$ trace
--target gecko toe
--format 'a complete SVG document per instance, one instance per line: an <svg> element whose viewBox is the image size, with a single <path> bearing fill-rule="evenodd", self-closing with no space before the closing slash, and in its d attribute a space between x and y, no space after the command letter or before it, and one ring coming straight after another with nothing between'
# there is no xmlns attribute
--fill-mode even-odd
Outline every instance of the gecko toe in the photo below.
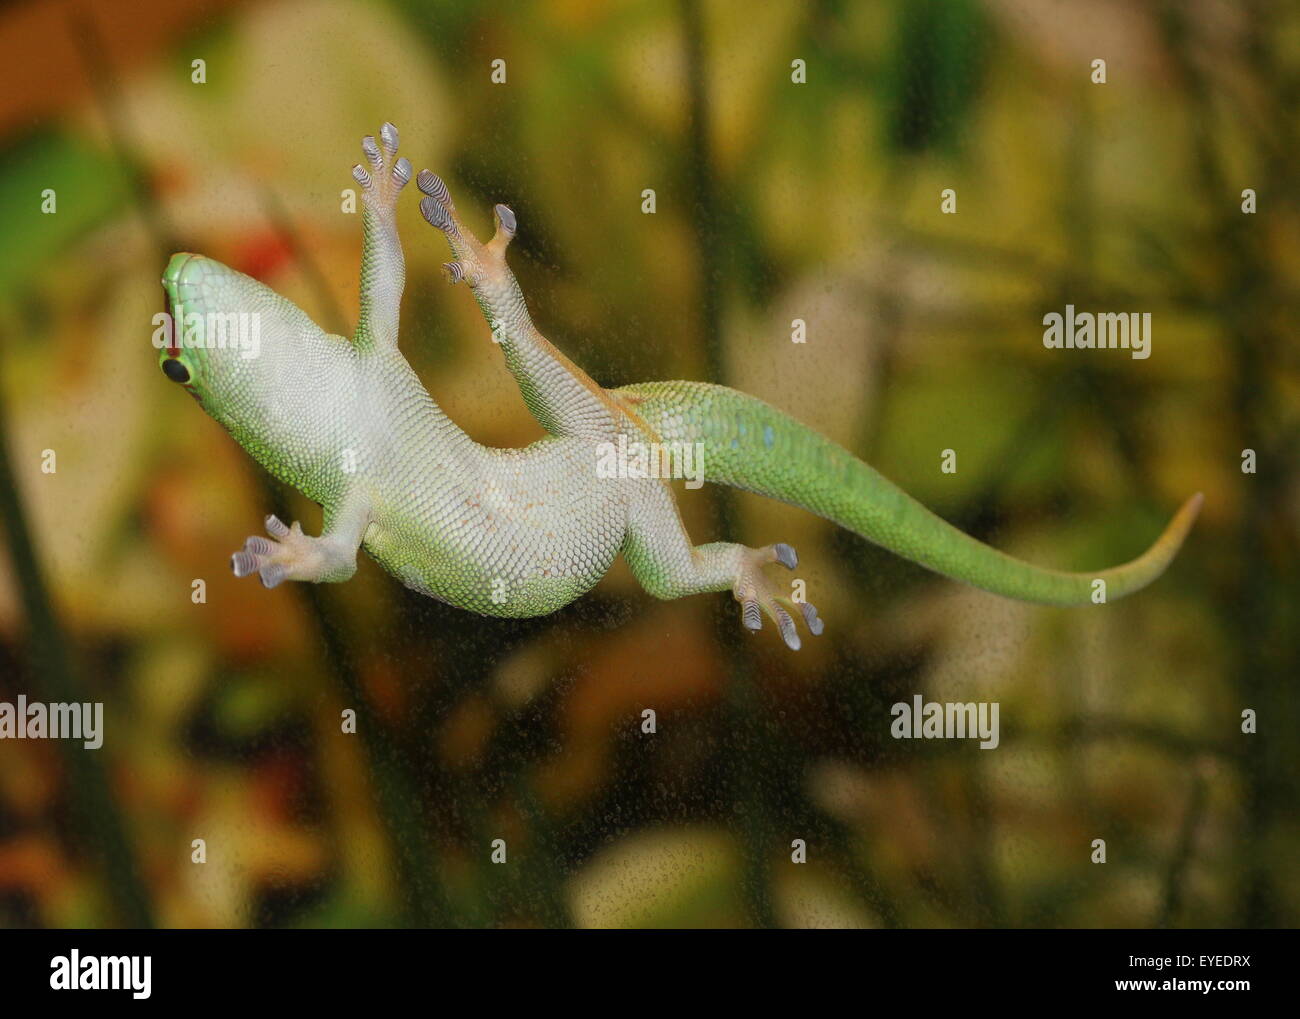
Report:
<svg viewBox="0 0 1300 1019"><path fill-rule="evenodd" d="M266 517L264 525L267 531L273 538L282 539L290 533L290 528L286 525L275 515L271 514Z"/></svg>
<svg viewBox="0 0 1300 1019"><path fill-rule="evenodd" d="M393 185L398 190L404 187L411 180L412 170L411 164L407 158L403 157L398 159L392 170Z"/></svg>
<svg viewBox="0 0 1300 1019"><path fill-rule="evenodd" d="M390 122L385 122L382 126L380 132L380 138L385 150L389 156L394 155L398 149L400 136L397 128Z"/></svg>
<svg viewBox="0 0 1300 1019"><path fill-rule="evenodd" d="M286 568L280 563L270 563L260 568L259 573L261 581L266 588L270 589L275 587L285 579L287 572Z"/></svg>
<svg viewBox="0 0 1300 1019"><path fill-rule="evenodd" d="M824 625L815 608L811 603L803 602L799 606L807 627L811 634L818 636L822 634L824 629Z"/></svg>
<svg viewBox="0 0 1300 1019"><path fill-rule="evenodd" d="M235 552L231 557L231 565L234 576L240 578L250 575L258 570L258 559L256 555L247 551Z"/></svg>
<svg viewBox="0 0 1300 1019"><path fill-rule="evenodd" d="M784 609L774 604L771 608L771 614L786 645L792 650L799 650L801 646L801 640L798 634L793 618Z"/></svg>
<svg viewBox="0 0 1300 1019"><path fill-rule="evenodd" d="M742 623L744 627L752 631L759 631L762 626L761 611L758 601L750 599L742 602Z"/></svg>
<svg viewBox="0 0 1300 1019"><path fill-rule="evenodd" d="M417 186L420 191L433 199L440 205L447 207L453 207L448 189L440 177L428 169L422 169L417 176Z"/></svg>
<svg viewBox="0 0 1300 1019"><path fill-rule="evenodd" d="M773 553L777 562L789 569L793 570L798 566L798 557L793 547L785 543L778 543L773 546Z"/></svg>
<svg viewBox="0 0 1300 1019"><path fill-rule="evenodd" d="M434 199L426 197L420 201L419 206L422 215L430 225L448 234L452 234L455 230L454 224L445 206Z"/></svg>

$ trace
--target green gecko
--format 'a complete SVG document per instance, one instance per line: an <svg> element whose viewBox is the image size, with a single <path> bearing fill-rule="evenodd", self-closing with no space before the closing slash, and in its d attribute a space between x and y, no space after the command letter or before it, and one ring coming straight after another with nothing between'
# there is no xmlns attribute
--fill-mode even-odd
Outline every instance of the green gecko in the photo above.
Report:
<svg viewBox="0 0 1300 1019"><path fill-rule="evenodd" d="M657 477L607 477L596 469L601 452L611 443L685 443L703 451L704 478L803 507L932 570L1012 599L1060 605L1089 604L1097 580L1105 580L1108 601L1140 589L1160 575L1181 546L1202 502L1199 493L1185 503L1153 546L1132 562L1090 574L1042 569L998 551L951 526L852 454L766 403L725 387L692 381L648 382L606 391L537 331L504 255L518 225L508 206L495 206L495 235L484 245L465 227L442 180L425 169L416 178L423 218L445 234L455 260L443 266L452 282L468 282L526 402L548 435L523 449L493 449L474 442L438 407L398 349L398 321L406 269L393 214L400 193L413 177L410 162L397 156L398 131L389 123L361 144L368 166L352 168L364 200L359 320L352 340L323 332L301 310L257 281L202 255L180 253L171 257L162 280L171 310L186 316L256 315L261 339L256 352L221 344L190 345L178 324L159 357L165 375L185 388L267 470L323 507L323 533L317 538L268 515L265 536L251 536L231 560L236 577L257 574L267 588L285 581L340 582L354 575L359 546L408 587L435 599L488 616L523 617L552 613L593 588L621 552L644 590L661 600L729 589L740 604L742 625L758 631L765 612L792 650L801 643L792 612L816 635L823 623L811 603L791 599L766 568L798 565L791 545L692 544L668 481Z"/></svg>

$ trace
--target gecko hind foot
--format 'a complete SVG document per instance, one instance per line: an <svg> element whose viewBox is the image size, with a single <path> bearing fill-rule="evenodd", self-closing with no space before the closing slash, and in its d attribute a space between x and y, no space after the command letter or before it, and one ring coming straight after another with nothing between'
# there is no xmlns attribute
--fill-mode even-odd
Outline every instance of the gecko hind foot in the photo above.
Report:
<svg viewBox="0 0 1300 1019"><path fill-rule="evenodd" d="M801 642L793 617L787 609L798 608L810 633L820 635L825 628L814 606L806 602L797 603L783 594L778 593L779 587L761 570L766 564L777 563L791 570L796 568L798 561L794 548L787 544L779 543L764 548L748 550L745 562L733 588L734 596L741 606L741 624L750 631L760 631L764 612L774 622L784 642L793 650L800 650Z"/></svg>
<svg viewBox="0 0 1300 1019"><path fill-rule="evenodd" d="M382 211L391 212L395 206L398 194L412 177L411 163L405 157L395 159L399 142L399 134L395 126L386 122L381 128L379 141L368 134L362 141L362 148L370 167L369 172L359 163L352 168L352 176L361 185L363 201Z"/></svg>
<svg viewBox="0 0 1300 1019"><path fill-rule="evenodd" d="M505 251L517 230L517 217L507 205L499 204L494 207L495 232L491 241L484 245L460 220L446 184L438 175L424 168L416 177L417 187L426 197L420 201L419 208L427 222L445 234L456 260L442 265L444 272L452 285L466 279L473 285L482 278L486 270L503 267Z"/></svg>

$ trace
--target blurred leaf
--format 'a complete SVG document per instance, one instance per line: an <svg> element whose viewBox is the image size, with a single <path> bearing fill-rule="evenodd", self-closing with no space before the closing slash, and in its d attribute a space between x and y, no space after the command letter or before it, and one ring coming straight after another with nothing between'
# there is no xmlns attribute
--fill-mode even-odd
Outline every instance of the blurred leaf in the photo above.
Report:
<svg viewBox="0 0 1300 1019"><path fill-rule="evenodd" d="M0 163L0 203L5 219L5 243L0 245L0 298L11 298L64 252L69 243L125 206L128 194L126 182L116 162L80 138L58 131L47 131L10 146ZM44 189L54 190L56 212L42 213Z"/></svg>
<svg viewBox="0 0 1300 1019"><path fill-rule="evenodd" d="M886 97L888 139L894 149L915 154L933 148L951 150L968 127L980 94L989 27L978 0L904 0L899 5L897 32L884 82Z"/></svg>

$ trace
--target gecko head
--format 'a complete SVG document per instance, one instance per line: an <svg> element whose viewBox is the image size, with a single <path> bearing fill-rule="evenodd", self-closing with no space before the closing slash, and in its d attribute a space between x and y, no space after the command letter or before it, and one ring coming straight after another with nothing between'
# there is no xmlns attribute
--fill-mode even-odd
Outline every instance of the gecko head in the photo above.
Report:
<svg viewBox="0 0 1300 1019"><path fill-rule="evenodd" d="M214 260L184 251L171 257L162 278L167 308L153 342L159 349L159 364L165 376L188 391L215 416L219 395L232 374L243 374L239 360L250 361L261 357L260 317L255 289L261 285Z"/></svg>
<svg viewBox="0 0 1300 1019"><path fill-rule="evenodd" d="M163 373L186 390L215 415L222 391L240 386L242 378L257 373L255 362L262 358L262 323L268 291L262 284L205 256L184 252L171 256L161 281L165 292L166 312L154 339Z"/></svg>
<svg viewBox="0 0 1300 1019"><path fill-rule="evenodd" d="M306 314L258 281L206 256L184 252L172 255L161 280L166 298L166 314L155 319L154 342L163 374L195 397L209 415L239 434L254 434L282 416L286 394L300 393L302 373L308 347L323 335Z"/></svg>

